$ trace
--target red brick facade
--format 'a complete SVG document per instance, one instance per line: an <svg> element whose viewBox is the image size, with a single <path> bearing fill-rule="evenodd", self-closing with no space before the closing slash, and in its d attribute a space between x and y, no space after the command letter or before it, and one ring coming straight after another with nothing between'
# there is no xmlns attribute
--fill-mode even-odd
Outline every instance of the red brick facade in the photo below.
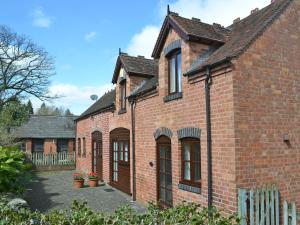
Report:
<svg viewBox="0 0 300 225"><path fill-rule="evenodd" d="M230 65L222 65L212 70L211 103L213 205L228 212L237 212L237 194L238 188L252 188L275 184L279 187L281 198L295 202L300 210L300 154L299 150L300 142L300 108L299 101L300 93L300 66L299 62L300 54L300 1L294 1L289 7L240 57L235 59ZM184 76L182 80L182 98L164 103L164 97L168 95L168 66L166 58L162 50L159 60L159 76L157 89L138 99L135 108L135 117L136 185L136 195L139 202L157 201L157 160L156 141L153 134L158 128L168 128L172 133L171 139L172 159L172 181L173 203L176 204L184 200L207 204L207 146L205 88L204 78L199 74L192 77ZM119 100L119 88L117 83L116 90L116 109L112 112L106 112L83 118L77 121L76 140L86 138L86 156L77 157L77 169L87 173L92 169L91 145L91 134L96 130L101 131L103 139L103 178L105 182L111 182L111 159L110 132L117 128L125 128L130 130L130 146L132 146L131 107L127 101L127 113L119 114L120 107ZM197 128L201 130L200 142L201 146L201 194L192 193L178 188L181 175L181 143L178 139L177 131L183 128ZM164 48L174 41L181 39L182 68L183 73L188 71L192 63L200 53L210 46L206 44L184 41L175 30L171 29L165 41ZM127 93L131 92L140 81L140 77L127 75L126 83ZM284 136L288 138L290 142L284 142ZM132 165L132 157L130 157L130 165ZM130 175L132 179L132 166Z"/></svg>

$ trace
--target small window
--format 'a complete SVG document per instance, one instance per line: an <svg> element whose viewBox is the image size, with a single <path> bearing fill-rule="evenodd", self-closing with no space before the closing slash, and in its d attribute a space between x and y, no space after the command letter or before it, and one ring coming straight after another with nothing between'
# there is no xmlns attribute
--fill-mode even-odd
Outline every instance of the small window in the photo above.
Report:
<svg viewBox="0 0 300 225"><path fill-rule="evenodd" d="M20 150L26 152L26 141L21 141L20 145L18 146L20 146Z"/></svg>
<svg viewBox="0 0 300 225"><path fill-rule="evenodd" d="M129 161L129 154L128 141L119 141L119 160L124 163L128 163Z"/></svg>
<svg viewBox="0 0 300 225"><path fill-rule="evenodd" d="M126 81L122 81L124 82L120 83L120 102L121 110L126 110Z"/></svg>
<svg viewBox="0 0 300 225"><path fill-rule="evenodd" d="M169 94L180 93L182 92L182 78L181 59L181 52L182 51L178 50L176 51L168 57L169 67Z"/></svg>
<svg viewBox="0 0 300 225"><path fill-rule="evenodd" d="M68 150L68 139L57 139L57 152L67 152Z"/></svg>
<svg viewBox="0 0 300 225"><path fill-rule="evenodd" d="M86 157L86 140L87 139L83 138L83 149L82 156L85 157Z"/></svg>
<svg viewBox="0 0 300 225"><path fill-rule="evenodd" d="M184 139L181 144L182 148L182 183L183 183L194 186L199 186L201 182L201 164L200 145L200 141L197 139Z"/></svg>
<svg viewBox="0 0 300 225"><path fill-rule="evenodd" d="M44 139L33 139L32 142L32 152L44 152Z"/></svg>
<svg viewBox="0 0 300 225"><path fill-rule="evenodd" d="M81 157L81 140L79 137L77 143L78 152L78 156Z"/></svg>

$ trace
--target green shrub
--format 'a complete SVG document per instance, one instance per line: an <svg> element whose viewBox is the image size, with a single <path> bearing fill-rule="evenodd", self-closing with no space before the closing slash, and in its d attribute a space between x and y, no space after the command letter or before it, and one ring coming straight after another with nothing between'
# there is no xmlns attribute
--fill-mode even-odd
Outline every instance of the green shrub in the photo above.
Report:
<svg viewBox="0 0 300 225"><path fill-rule="evenodd" d="M24 188L30 177L29 171L31 167L31 163L25 163L25 154L16 147L0 147L0 192L10 192L21 193L25 190Z"/></svg>
<svg viewBox="0 0 300 225"><path fill-rule="evenodd" d="M118 208L115 212L111 214L103 212L96 212L87 207L86 203L82 203L74 201L69 211L58 210L52 211L47 214L43 214L38 212L32 212L26 208L17 212L7 207L5 202L0 202L0 225L10 225L35 224L32 222L37 221L36 224L71 225L96 225L101 224L106 225L110 224L117 225L137 225L141 224L148 225L161 225L159 224L170 225L176 224L191 225L237 225L239 222L236 216L223 217L217 210L214 210L212 221L208 222L208 214L207 209L202 208L198 205L191 203L183 203L173 208L162 210L157 206L153 204L149 205L148 213L138 214L132 210L129 206L125 206Z"/></svg>

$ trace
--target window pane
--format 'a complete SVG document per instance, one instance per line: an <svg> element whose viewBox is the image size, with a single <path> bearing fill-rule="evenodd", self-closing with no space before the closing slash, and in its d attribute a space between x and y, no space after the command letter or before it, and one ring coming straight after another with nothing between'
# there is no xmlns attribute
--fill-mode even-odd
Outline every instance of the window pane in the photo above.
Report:
<svg viewBox="0 0 300 225"><path fill-rule="evenodd" d="M165 172L165 160L160 160L160 170L161 172Z"/></svg>
<svg viewBox="0 0 300 225"><path fill-rule="evenodd" d="M166 191L166 202L171 205L172 205L172 192L167 190Z"/></svg>
<svg viewBox="0 0 300 225"><path fill-rule="evenodd" d="M165 161L166 165L166 172L168 173L172 173L171 165L171 161L169 160L167 160Z"/></svg>
<svg viewBox="0 0 300 225"><path fill-rule="evenodd" d="M124 159L125 162L128 162L128 152L125 152Z"/></svg>
<svg viewBox="0 0 300 225"><path fill-rule="evenodd" d="M164 173L160 173L160 185L161 187L165 187L165 174Z"/></svg>
<svg viewBox="0 0 300 225"><path fill-rule="evenodd" d="M160 200L165 201L166 197L165 199L165 189L164 188L160 188Z"/></svg>
<svg viewBox="0 0 300 225"><path fill-rule="evenodd" d="M35 152L43 152L44 150L44 140L42 139L33 139L32 146L32 151Z"/></svg>
<svg viewBox="0 0 300 225"><path fill-rule="evenodd" d="M181 61L181 54L180 52L177 56L177 66L178 82L178 92L182 92L182 76Z"/></svg>
<svg viewBox="0 0 300 225"><path fill-rule="evenodd" d="M190 145L189 144L185 144L183 145L184 149L184 160L186 161L190 161Z"/></svg>
<svg viewBox="0 0 300 225"><path fill-rule="evenodd" d="M190 162L185 162L184 165L184 179L186 180L190 180L191 179L190 166Z"/></svg>
<svg viewBox="0 0 300 225"><path fill-rule="evenodd" d="M120 142L120 160L123 160L123 142Z"/></svg>
<svg viewBox="0 0 300 225"><path fill-rule="evenodd" d="M161 146L160 149L160 158L165 158L165 151L164 147Z"/></svg>
<svg viewBox="0 0 300 225"><path fill-rule="evenodd" d="M193 147L194 149L194 161L200 161L200 143L194 143Z"/></svg>
<svg viewBox="0 0 300 225"><path fill-rule="evenodd" d="M169 71L170 75L169 73L170 80L169 83L170 81L169 92L171 93L176 92L176 70L175 72L176 68L175 69L176 65L176 59L177 58L173 57L169 60Z"/></svg>
<svg viewBox="0 0 300 225"><path fill-rule="evenodd" d="M195 169L194 174L194 181L196 182L200 182L201 177L200 172L200 164L201 163L198 162L194 163L194 171Z"/></svg>
<svg viewBox="0 0 300 225"><path fill-rule="evenodd" d="M172 189L172 175L171 174L167 174L166 177L166 188L171 189Z"/></svg>

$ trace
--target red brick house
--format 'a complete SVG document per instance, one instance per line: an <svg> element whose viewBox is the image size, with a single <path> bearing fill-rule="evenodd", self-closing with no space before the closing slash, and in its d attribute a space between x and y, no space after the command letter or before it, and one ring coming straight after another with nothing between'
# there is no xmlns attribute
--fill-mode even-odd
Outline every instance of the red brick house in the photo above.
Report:
<svg viewBox="0 0 300 225"><path fill-rule="evenodd" d="M20 126L14 131L14 135L20 140L21 144L21 148L28 153L41 152L45 154L51 153L64 152L68 152L70 153L75 151L75 125L74 120L78 117L74 116L65 116L31 115L28 121Z"/></svg>
<svg viewBox="0 0 300 225"><path fill-rule="evenodd" d="M241 20L237 20L230 26L225 28L217 24L210 25L203 23L198 19L186 19L170 11L164 21L152 55L154 59L146 59L142 57L132 57L122 53L118 57L112 81L116 86L115 90L107 93L77 119L76 132L78 157L76 169L86 172L93 170L98 172L102 180L121 190L142 202L159 201L168 207L184 200L197 202L204 205L211 204L228 212L235 212L237 208L237 198L238 188L254 188L274 184L278 186L282 199L296 202L297 208L300 209L300 106L299 102L300 94L300 0L277 0L265 8L252 11L251 15Z"/></svg>

